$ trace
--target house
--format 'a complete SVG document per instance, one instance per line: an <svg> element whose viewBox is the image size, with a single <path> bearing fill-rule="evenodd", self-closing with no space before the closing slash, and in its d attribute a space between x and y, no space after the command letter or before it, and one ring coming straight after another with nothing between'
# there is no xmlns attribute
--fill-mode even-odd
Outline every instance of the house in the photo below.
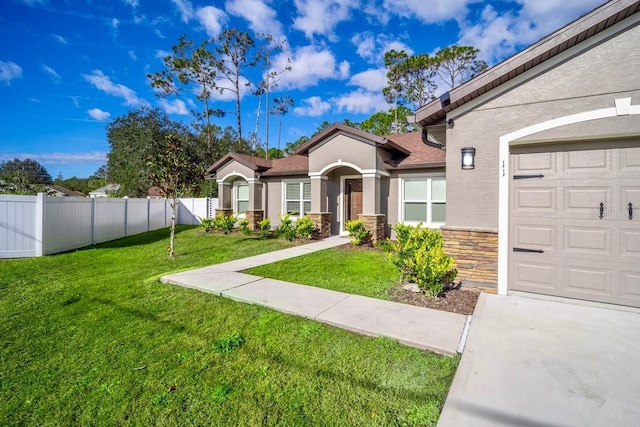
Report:
<svg viewBox="0 0 640 427"><path fill-rule="evenodd" d="M47 186L47 196L60 197L86 197L86 195L80 192L69 189L61 186L55 185Z"/></svg>
<svg viewBox="0 0 640 427"><path fill-rule="evenodd" d="M640 143L640 1L614 0L605 4L419 109L410 119L422 132L378 137L336 123L298 148L290 158L269 160L231 153L209 168L219 182L219 214L241 213L252 225L266 216L277 223L278 214L309 215L324 235L343 234L345 221L361 217L375 240L388 234L387 224L419 222L442 229L446 251L453 256L462 281L496 285L502 295L514 290L640 307Z"/></svg>
<svg viewBox="0 0 640 427"><path fill-rule="evenodd" d="M108 184L104 186L89 192L89 196L92 197L111 197L120 189L120 185L118 184Z"/></svg>

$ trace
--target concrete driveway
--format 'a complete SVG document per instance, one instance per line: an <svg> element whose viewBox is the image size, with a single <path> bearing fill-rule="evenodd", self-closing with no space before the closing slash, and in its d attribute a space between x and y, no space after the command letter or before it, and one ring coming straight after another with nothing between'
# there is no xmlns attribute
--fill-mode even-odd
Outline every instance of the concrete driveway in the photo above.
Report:
<svg viewBox="0 0 640 427"><path fill-rule="evenodd" d="M574 303L521 296L499 296L482 293L478 302L463 355L442 413L438 426L518 426L531 427L564 426L623 426L640 425L640 310L612 306Z"/></svg>

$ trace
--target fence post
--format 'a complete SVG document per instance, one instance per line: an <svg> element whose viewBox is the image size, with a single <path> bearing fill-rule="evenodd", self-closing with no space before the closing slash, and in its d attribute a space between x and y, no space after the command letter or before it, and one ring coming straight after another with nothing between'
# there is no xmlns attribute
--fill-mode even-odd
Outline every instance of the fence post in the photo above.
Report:
<svg viewBox="0 0 640 427"><path fill-rule="evenodd" d="M126 238L128 235L128 197L125 196L124 199L124 234Z"/></svg>
<svg viewBox="0 0 640 427"><path fill-rule="evenodd" d="M96 199L95 197L91 197L91 219L90 217L91 225L91 244L95 246L95 205Z"/></svg>
<svg viewBox="0 0 640 427"><path fill-rule="evenodd" d="M151 200L149 196L147 196L147 232L151 231L150 224L150 200Z"/></svg>
<svg viewBox="0 0 640 427"><path fill-rule="evenodd" d="M44 193L38 193L36 197L35 228L35 248L36 256L41 256L45 255L45 244L44 239L45 229L44 231L45 223L45 205L46 201Z"/></svg>

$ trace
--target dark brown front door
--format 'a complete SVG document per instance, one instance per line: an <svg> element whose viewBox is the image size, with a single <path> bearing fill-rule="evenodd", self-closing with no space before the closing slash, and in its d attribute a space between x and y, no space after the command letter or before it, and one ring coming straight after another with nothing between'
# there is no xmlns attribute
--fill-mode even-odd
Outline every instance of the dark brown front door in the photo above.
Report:
<svg viewBox="0 0 640 427"><path fill-rule="evenodd" d="M344 197L345 215L345 221L354 220L358 219L358 215L362 213L363 196L362 195L362 179L347 179L345 182L345 193Z"/></svg>

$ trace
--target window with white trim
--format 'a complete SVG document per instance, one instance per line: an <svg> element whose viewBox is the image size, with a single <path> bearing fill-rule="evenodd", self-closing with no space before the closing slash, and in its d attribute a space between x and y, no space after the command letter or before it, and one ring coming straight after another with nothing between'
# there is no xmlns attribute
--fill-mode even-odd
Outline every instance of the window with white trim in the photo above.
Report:
<svg viewBox="0 0 640 427"><path fill-rule="evenodd" d="M414 224L421 222L425 225L439 226L444 224L446 220L446 181L444 177L411 177L401 179L401 221L405 223Z"/></svg>
<svg viewBox="0 0 640 427"><path fill-rule="evenodd" d="M244 181L234 181L234 212L236 215L243 216L247 210L249 206L249 184Z"/></svg>
<svg viewBox="0 0 640 427"><path fill-rule="evenodd" d="M284 213L297 218L301 217L308 213L311 209L311 182L284 182Z"/></svg>

